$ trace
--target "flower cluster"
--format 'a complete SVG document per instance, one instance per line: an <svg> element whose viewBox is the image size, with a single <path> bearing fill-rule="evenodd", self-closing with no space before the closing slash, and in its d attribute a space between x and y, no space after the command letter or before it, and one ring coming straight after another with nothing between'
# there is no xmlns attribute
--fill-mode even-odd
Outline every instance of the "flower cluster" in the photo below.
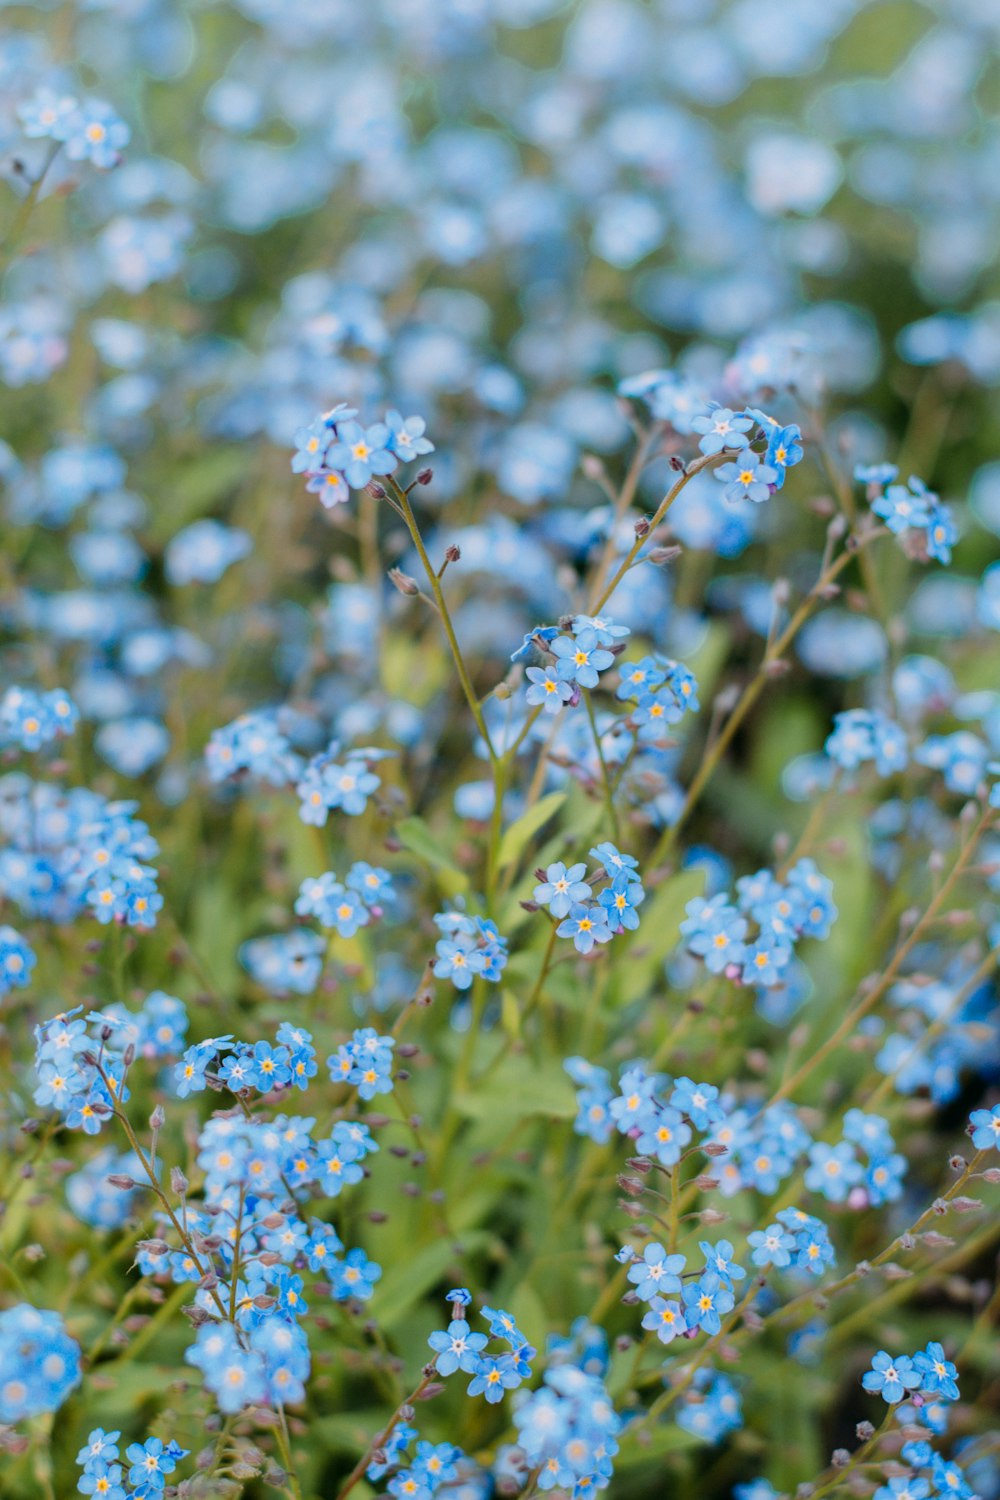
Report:
<svg viewBox="0 0 1000 1500"><path fill-rule="evenodd" d="M286 1022L279 1025L276 1046L261 1040L255 1043L235 1042L231 1036L209 1038L194 1044L183 1053L174 1071L174 1082L178 1096L184 1098L216 1083L236 1094L253 1091L266 1094L278 1088L294 1086L304 1090L317 1070L311 1034Z"/></svg>
<svg viewBox="0 0 1000 1500"><path fill-rule="evenodd" d="M0 1423L15 1424L28 1417L56 1410L79 1384L81 1377L81 1349L68 1334L62 1318L58 1313L19 1303L0 1312Z"/></svg>
<svg viewBox="0 0 1000 1500"><path fill-rule="evenodd" d="M12 687L7 689L0 703L0 743L19 746L27 751L34 751L46 744L69 735L75 727L79 718L78 710L68 695L61 688L42 693L27 688Z"/></svg>
<svg viewBox="0 0 1000 1500"><path fill-rule="evenodd" d="M389 1093L393 1089L392 1056L396 1040L391 1036L379 1035L373 1028L360 1028L355 1031L351 1040L343 1045L326 1060L332 1082L355 1085L361 1099L368 1100L379 1094Z"/></svg>
<svg viewBox="0 0 1000 1500"><path fill-rule="evenodd" d="M925 560L932 559L944 564L949 564L958 533L949 510L921 479L911 476L907 484L895 483L899 472L891 463L868 467L860 465L855 471L855 480L865 485L873 513L880 518L891 532L898 536L910 554Z"/></svg>
<svg viewBox="0 0 1000 1500"><path fill-rule="evenodd" d="M435 915L434 922L443 936L436 941L433 968L436 978L449 979L458 991L467 991L477 977L493 983L499 982L507 962L507 942L491 920L457 911L444 911Z"/></svg>
<svg viewBox="0 0 1000 1500"><path fill-rule="evenodd" d="M512 659L518 660L531 649L548 659L545 666L529 666L525 673L529 684L524 698L528 705L550 714L558 713L564 706L575 706L580 700L582 690L598 688L601 673L607 671L614 663L616 652L624 648L617 643L630 633L627 627L615 625L613 621L579 614L571 620L566 631L550 626L540 626L530 633Z"/></svg>
<svg viewBox="0 0 1000 1500"><path fill-rule="evenodd" d="M687 711L698 711L697 680L686 667L657 653L636 662L624 661L619 668L620 680L616 695L617 699L634 701L635 705L629 712L627 724L638 731L639 741L661 741L665 728L680 721Z"/></svg>
<svg viewBox="0 0 1000 1500"><path fill-rule="evenodd" d="M31 973L37 962L37 957L30 945L16 930L7 925L0 925L0 997L15 988L23 988L30 983Z"/></svg>
<svg viewBox="0 0 1000 1500"><path fill-rule="evenodd" d="M81 1006L35 1026L35 1104L57 1110L65 1126L95 1136L114 1113L116 1106L129 1098L126 1076L140 1036L146 1041L151 1056L175 1056L187 1026L183 1005L168 996L154 996L150 1014L134 1017L122 1008L84 1014ZM166 1033L162 1044L157 1037L159 1031Z"/></svg>
<svg viewBox="0 0 1000 1500"><path fill-rule="evenodd" d="M393 885L389 872L380 867L373 867L364 860L352 865L343 884L331 871L303 881L295 904L295 912L302 916L313 916L323 927L335 929L341 937L350 938L358 930L371 924L383 915L385 905L393 900Z"/></svg>
<svg viewBox="0 0 1000 1500"><path fill-rule="evenodd" d="M18 116L24 133L29 139L46 138L62 145L70 161L89 161L98 168L107 169L115 167L121 159L121 152L130 140L131 131L109 103L97 98L87 98L81 102L69 95L59 94L44 85L18 108Z"/></svg>
<svg viewBox="0 0 1000 1500"><path fill-rule="evenodd" d="M679 928L689 951L700 957L709 973L723 975L744 985L767 989L784 984L796 943L803 938L826 939L838 914L832 900L832 882L818 871L812 859L801 859L780 880L766 868L736 881L737 901L735 906L723 891L707 899L699 897L687 904L687 916ZM750 923L756 924L756 935L750 932Z"/></svg>
<svg viewBox="0 0 1000 1500"><path fill-rule="evenodd" d="M328 509L348 500L350 490L362 490L374 479L392 475L399 466L432 452L434 447L425 435L425 421L417 416L404 417L396 410L387 411L383 421L365 427L356 420L357 411L342 403L295 432L296 451L292 460L293 472L307 474L307 490L318 495L322 505Z"/></svg>
<svg viewBox="0 0 1000 1500"><path fill-rule="evenodd" d="M342 763L336 759L332 748L309 759L296 788L300 803L300 816L303 822L316 827L324 827L330 811L338 809L349 816L358 816L364 812L370 798L382 783L371 767L385 752L370 750L351 750Z"/></svg>
<svg viewBox="0 0 1000 1500"><path fill-rule="evenodd" d="M469 1396L482 1395L489 1404L496 1404L503 1400L506 1391L516 1389L532 1374L531 1361L537 1353L520 1330L511 1314L503 1310L484 1306L481 1315L489 1324L489 1335L472 1331L465 1316L453 1316L446 1330L438 1330L431 1334L428 1341L435 1354L434 1366L439 1374L447 1376L460 1370L473 1377L466 1390ZM447 1295L453 1314L462 1313L471 1303L471 1293L460 1287ZM485 1352L491 1338L507 1344L509 1352L496 1355Z"/></svg>
<svg viewBox="0 0 1000 1500"><path fill-rule="evenodd" d="M582 1368L566 1359L550 1363L543 1376L543 1384L515 1405L514 1418L520 1447L531 1470L538 1472L538 1488L544 1492L555 1488L576 1495L583 1495L607 1488L613 1475L613 1459L618 1450L617 1436L623 1426L602 1378L605 1371Z"/></svg>
<svg viewBox="0 0 1000 1500"><path fill-rule="evenodd" d="M163 903L155 870L146 861L156 857L159 848L144 822L135 817L136 802L112 801L93 791L78 787L66 792L53 785L13 774L0 782L0 829L8 846L0 851L0 892L30 917L66 922L88 913L103 925L114 923L142 929L153 927Z"/></svg>
<svg viewBox="0 0 1000 1500"><path fill-rule="evenodd" d="M590 849L590 857L598 861L598 867L588 875L585 863L577 863L569 867L560 861L536 872L540 882L533 890L533 900L539 907L546 908L557 924L555 930L557 936L572 939L577 952L586 955L598 944L606 944L617 934L639 928L638 909L646 896L638 872L638 861L628 854L623 854L609 841ZM591 899L598 884L603 886L595 900Z"/></svg>
<svg viewBox="0 0 1000 1500"><path fill-rule="evenodd" d="M96 1497L100 1500L154 1500L164 1492L168 1478L188 1452L172 1439L166 1443L154 1436L128 1445L122 1462L119 1441L122 1433L98 1428L92 1431L76 1458L82 1473L76 1489L82 1494Z"/></svg>
<svg viewBox="0 0 1000 1500"><path fill-rule="evenodd" d="M229 724L213 731L205 750L205 761L210 781L219 783L235 778L242 773L275 786L284 786L301 772L301 764L287 737L280 728L280 716L276 711L261 710L241 715Z"/></svg>
<svg viewBox="0 0 1000 1500"><path fill-rule="evenodd" d="M940 1400L955 1401L959 1396L956 1366L946 1358L943 1345L932 1341L924 1349L911 1356L901 1355L894 1357L884 1351L879 1351L873 1358L870 1370L863 1376L862 1385L867 1392L880 1395L887 1404L896 1405L912 1397L915 1392Z"/></svg>
<svg viewBox="0 0 1000 1500"><path fill-rule="evenodd" d="M1000 561L1000 469L986 403L1000 384L1000 317L989 280L999 206L988 0L721 5L717 0L240 0L210 9L185 0L3 6L1 380L0 900L0 1459L5 1497L357 1496L368 1484L398 1500L701 1493L709 1500L872 1492L878 1500L997 1499L1000 1473L990 1422L1000 1111ZM833 1395L838 1439L871 1412L866 1390L886 1409L853 1451L824 1452Z"/></svg>
<svg viewBox="0 0 1000 1500"><path fill-rule="evenodd" d="M853 770L864 763L873 763L879 777L888 777L905 769L909 759L906 731L886 715L878 711L855 709L838 713L834 719L834 730L825 742L825 753L843 770Z"/></svg>

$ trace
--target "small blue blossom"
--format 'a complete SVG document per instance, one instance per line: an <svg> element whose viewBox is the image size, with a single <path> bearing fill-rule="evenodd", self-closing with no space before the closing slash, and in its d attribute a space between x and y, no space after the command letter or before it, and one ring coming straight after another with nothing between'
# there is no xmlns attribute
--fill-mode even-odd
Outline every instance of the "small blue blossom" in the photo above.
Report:
<svg viewBox="0 0 1000 1500"><path fill-rule="evenodd" d="M717 455L725 449L742 450L748 448L750 440L748 436L754 425L753 418L745 413L738 414L727 408L716 406L706 414L695 416L691 423L691 429L701 435L698 446L704 455Z"/></svg>
<svg viewBox="0 0 1000 1500"><path fill-rule="evenodd" d="M748 449L741 453L739 459L722 465L715 470L715 478L725 485L723 493L727 501L749 500L758 504L769 499L773 489L779 486L779 472L752 450Z"/></svg>
<svg viewBox="0 0 1000 1500"><path fill-rule="evenodd" d="M907 1393L918 1388L921 1383L921 1376L914 1366L913 1362L908 1356L898 1356L894 1358L884 1351L880 1351L874 1356L870 1370L863 1376L862 1383L865 1390L871 1394L880 1394L886 1403L895 1404L903 1400Z"/></svg>
<svg viewBox="0 0 1000 1500"><path fill-rule="evenodd" d="M582 878L587 870L585 863L577 863L567 868L564 863L558 862L548 866L545 873L545 881L535 886L532 897L539 905L548 907L553 917L560 919L567 917L572 906L586 902L591 894L591 886Z"/></svg>

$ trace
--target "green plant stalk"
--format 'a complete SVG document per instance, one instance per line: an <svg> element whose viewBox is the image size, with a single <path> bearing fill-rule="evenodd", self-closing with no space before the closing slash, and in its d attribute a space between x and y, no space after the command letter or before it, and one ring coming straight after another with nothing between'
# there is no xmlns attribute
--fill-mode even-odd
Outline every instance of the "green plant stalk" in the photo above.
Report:
<svg viewBox="0 0 1000 1500"><path fill-rule="evenodd" d="M748 683L715 740L706 750L698 770L691 783L677 818L664 832L655 849L651 861L654 866L662 863L672 849L680 830L690 815L740 726L766 686L770 664L780 659L823 599L823 592L870 542L888 534L884 528L879 528L856 540L855 547L844 551L822 571L811 591L800 604L783 632L767 647L755 674Z"/></svg>

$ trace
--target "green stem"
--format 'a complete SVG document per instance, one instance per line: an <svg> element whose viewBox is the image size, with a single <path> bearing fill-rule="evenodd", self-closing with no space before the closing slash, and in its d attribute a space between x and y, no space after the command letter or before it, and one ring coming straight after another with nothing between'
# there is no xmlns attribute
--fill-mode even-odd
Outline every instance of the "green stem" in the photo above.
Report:
<svg viewBox="0 0 1000 1500"><path fill-rule="evenodd" d="M661 501L650 521L648 530L633 543L607 586L600 590L595 588L588 604L588 613L597 615L614 593L618 585L633 565L639 553L689 481L700 472L721 462L726 455L710 455L698 459L690 463Z"/></svg>
<svg viewBox="0 0 1000 1500"><path fill-rule="evenodd" d="M478 699L469 676L455 632L440 580L429 558L407 494L390 476L384 482L389 486L412 539L436 601L463 692L486 747L491 763L495 763L498 758Z"/></svg>
<svg viewBox="0 0 1000 1500"><path fill-rule="evenodd" d="M964 870L980 838L992 819L993 811L987 806L977 820L968 838L961 847L950 871L925 910L895 954L875 985L863 993L846 1012L840 1024L824 1043L789 1076L784 1080L768 1102L767 1108L792 1095L798 1088L855 1030L859 1022L873 1010L894 982L906 958L921 940L937 916Z"/></svg>
<svg viewBox="0 0 1000 1500"><path fill-rule="evenodd" d="M61 142L54 142L39 173L32 183L27 194L21 203L2 246L3 254L8 261L12 258L26 229L38 200L43 183L61 147Z"/></svg>
<svg viewBox="0 0 1000 1500"><path fill-rule="evenodd" d="M589 691L584 690L582 694L591 728L601 774L605 806L607 811L615 841L619 841L620 835L618 813L615 806L613 788L604 754L591 695Z"/></svg>
<svg viewBox="0 0 1000 1500"><path fill-rule="evenodd" d="M424 1375L412 1394L397 1408L386 1427L374 1437L360 1458L336 1496L336 1500L344 1500L362 1477L376 1448L385 1444L402 1419L403 1410L418 1400L435 1378L435 1372Z"/></svg>
<svg viewBox="0 0 1000 1500"><path fill-rule="evenodd" d="M291 1450L290 1436L284 1407L280 1404L276 1407L280 1425L275 1430L276 1441L288 1482L285 1488L292 1500L302 1500L302 1492L295 1471Z"/></svg>
<svg viewBox="0 0 1000 1500"><path fill-rule="evenodd" d="M859 551L875 539L887 534L883 527L858 540L854 547L843 552L823 570L812 589L796 610L784 631L769 644L753 678L747 684L726 722L714 741L706 750L676 820L664 832L654 852L651 863L655 865L661 863L672 848L680 830L690 815L740 726L756 702L768 681L771 665L782 657L808 619L823 600L827 588L856 557Z"/></svg>

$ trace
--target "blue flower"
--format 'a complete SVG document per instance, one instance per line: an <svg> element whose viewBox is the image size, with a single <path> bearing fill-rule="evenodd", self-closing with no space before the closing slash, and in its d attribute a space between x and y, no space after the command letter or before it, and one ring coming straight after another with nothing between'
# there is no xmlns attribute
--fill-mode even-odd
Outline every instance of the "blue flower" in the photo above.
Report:
<svg viewBox="0 0 1000 1500"><path fill-rule="evenodd" d="M472 1331L467 1321L463 1319L455 1319L449 1325L447 1331L436 1331L429 1336L428 1343L436 1355L435 1366L439 1374L447 1376L460 1369L471 1374L477 1372L481 1354L487 1343L487 1335Z"/></svg>
<svg viewBox="0 0 1000 1500"><path fill-rule="evenodd" d="M490 1322L490 1335L495 1338L501 1338L505 1340L515 1349L519 1348L526 1344L527 1340L518 1328L513 1315L502 1309L496 1309L484 1304L481 1315Z"/></svg>
<svg viewBox="0 0 1000 1500"><path fill-rule="evenodd" d="M119 162L121 150L128 144L131 133L128 126L108 103L98 99L84 100L78 111L60 129L60 138L65 141L66 155L73 161L88 160L100 168L111 168Z"/></svg>
<svg viewBox="0 0 1000 1500"><path fill-rule="evenodd" d="M970 1500L974 1493L960 1467L955 1463L949 1463L939 1454L935 1452L930 1460L931 1474L931 1484L942 1497L954 1497L954 1500Z"/></svg>
<svg viewBox="0 0 1000 1500"><path fill-rule="evenodd" d="M686 938L688 950L705 959L706 966L711 973L720 973L731 964L742 964L746 954L745 936L747 931L747 922L729 902L725 893L720 892L709 900L699 897L687 903L687 915L680 925L680 933Z"/></svg>
<svg viewBox="0 0 1000 1500"><path fill-rule="evenodd" d="M862 1378L863 1389L872 1394L880 1394L886 1403L895 1404L903 1400L907 1392L918 1388L921 1384L921 1375L915 1368L912 1360L906 1356L891 1357L886 1351L880 1351L873 1358L871 1368Z"/></svg>
<svg viewBox="0 0 1000 1500"><path fill-rule="evenodd" d="M787 965L792 955L791 945L777 937L764 933L746 948L741 977L743 983L764 986L774 986L781 982L782 971Z"/></svg>
<svg viewBox="0 0 1000 1500"><path fill-rule="evenodd" d="M344 1302L352 1300L367 1301L372 1296L375 1285L382 1275L382 1267L368 1258L361 1248L348 1251L343 1261L334 1265L332 1279L332 1292L335 1300Z"/></svg>
<svg viewBox="0 0 1000 1500"><path fill-rule="evenodd" d="M100 1458L89 1462L78 1482L77 1489L80 1494L97 1496L102 1500L125 1500L126 1492L122 1483L123 1469L119 1463L109 1463ZM131 1493L138 1494L138 1490Z"/></svg>
<svg viewBox="0 0 1000 1500"><path fill-rule="evenodd" d="M899 534L911 528L926 528L930 521L931 512L930 503L938 497L932 496L921 483L911 478L909 486L898 484L889 485L885 492L872 501L872 511L881 518L892 533Z"/></svg>
<svg viewBox="0 0 1000 1500"><path fill-rule="evenodd" d="M636 1150L641 1155L654 1157L662 1166L672 1166L680 1159L683 1149L691 1140L692 1132L677 1110L667 1106L657 1106L652 1112L643 1112L641 1131L636 1141Z"/></svg>
<svg viewBox="0 0 1000 1500"><path fill-rule="evenodd" d="M404 463L434 451L434 446L425 436L426 421L416 415L405 418L397 411L393 409L386 412L385 424L389 432L387 447Z"/></svg>
<svg viewBox="0 0 1000 1500"><path fill-rule="evenodd" d="M753 418L743 413L737 414L727 408L716 406L706 414L695 416L691 423L691 430L703 434L698 445L701 452L706 455L717 455L725 449L742 450L748 448L750 440L747 435L754 426Z"/></svg>
<svg viewBox="0 0 1000 1500"><path fill-rule="evenodd" d="M733 1309L734 1303L733 1294L716 1272L705 1272L698 1280L683 1287L683 1298L689 1327L699 1327L705 1334L712 1335L719 1333L721 1328L721 1317Z"/></svg>
<svg viewBox="0 0 1000 1500"><path fill-rule="evenodd" d="M590 849L590 856L599 862L611 879L619 874L638 868L638 862L633 856L621 853L612 842L604 842Z"/></svg>
<svg viewBox="0 0 1000 1500"><path fill-rule="evenodd" d="M307 492L315 493L325 509L332 510L335 506L348 503L350 498L350 491L345 475L338 471L325 468L323 470L311 476L306 486Z"/></svg>
<svg viewBox="0 0 1000 1500"><path fill-rule="evenodd" d="M947 508L939 503L931 504L926 530L926 544L928 556L945 565L951 561L951 550L958 538L958 532L951 515Z"/></svg>
<svg viewBox="0 0 1000 1500"><path fill-rule="evenodd" d="M568 868L564 863L558 862L547 866L545 881L534 888L533 898L539 905L547 906L553 917L561 919L566 917L573 905L583 903L591 894L591 886L583 879L586 869L585 863L577 863Z"/></svg>
<svg viewBox="0 0 1000 1500"><path fill-rule="evenodd" d="M639 926L639 917L636 909L646 897L642 884L629 877L631 873L625 873L616 877L610 886L601 892L598 898L600 905L606 909L608 924L618 929L636 930Z"/></svg>
<svg viewBox="0 0 1000 1500"><path fill-rule="evenodd" d="M176 1468L176 1459L172 1451L158 1437L149 1437L143 1444L133 1443L127 1448L125 1457L131 1465L128 1475L129 1482L134 1486L144 1484L152 1492L161 1491L165 1486L165 1478Z"/></svg>
<svg viewBox="0 0 1000 1500"><path fill-rule="evenodd" d="M688 1325L679 1302L669 1301L659 1296L654 1296L649 1302L648 1309L643 1318L641 1326L648 1331L654 1331L659 1341L665 1345L670 1343L677 1337L687 1331Z"/></svg>
<svg viewBox="0 0 1000 1500"><path fill-rule="evenodd" d="M699 1247L705 1259L706 1269L718 1275L724 1283L732 1289L734 1281L745 1279L746 1271L733 1260L735 1252L732 1243L726 1240L722 1240L714 1245L708 1242L700 1242Z"/></svg>
<svg viewBox="0 0 1000 1500"><path fill-rule="evenodd" d="M796 425L790 425L786 427L774 427L770 429L765 457L765 463L775 470L777 477L776 482L778 489L783 485L787 468L797 465L803 458L803 451L800 428Z"/></svg>
<svg viewBox="0 0 1000 1500"><path fill-rule="evenodd" d="M559 635L550 643L550 650L557 659L556 670L562 679L586 688L597 687L600 672L611 666L614 661L614 654L598 644L597 633L591 628L587 627L574 637Z"/></svg>
<svg viewBox="0 0 1000 1500"><path fill-rule="evenodd" d="M607 924L603 908L596 903L586 904L575 904L571 908L566 919L561 922L556 930L558 936L573 939L575 948L582 954L590 954L595 944L605 944L611 940L612 934Z"/></svg>
<svg viewBox="0 0 1000 1500"><path fill-rule="evenodd" d="M790 1264L792 1253L795 1247L795 1238L779 1224L771 1224L765 1230L751 1232L748 1237L748 1243L752 1248L751 1259L756 1266L761 1267L772 1265L778 1268L786 1267Z"/></svg>
<svg viewBox="0 0 1000 1500"><path fill-rule="evenodd" d="M525 670L530 684L526 692L526 700L529 705L542 707L546 712L557 713L573 696L573 688L567 680L559 675L556 666L551 665L544 668L530 667Z"/></svg>
<svg viewBox="0 0 1000 1500"><path fill-rule="evenodd" d="M76 99L71 96L58 94L50 88L42 86L36 89L30 98L18 106L17 115L25 135L28 139L48 138L60 141L65 141L74 127L79 107Z"/></svg>
<svg viewBox="0 0 1000 1500"><path fill-rule="evenodd" d="M476 1368L476 1372L467 1389L467 1394L471 1396L483 1393L488 1403L495 1404L501 1401L506 1390L514 1389L521 1384L522 1377L517 1373L513 1358L508 1353L497 1358L490 1356L480 1356Z"/></svg>
<svg viewBox="0 0 1000 1500"><path fill-rule="evenodd" d="M680 1292L682 1284L680 1278L686 1263L686 1257L681 1254L669 1254L662 1244L654 1242L645 1247L641 1258L629 1267L627 1275L641 1301L648 1301L654 1297Z"/></svg>
<svg viewBox="0 0 1000 1500"><path fill-rule="evenodd" d="M747 499L759 504L769 499L772 491L779 483L778 470L762 460L756 453L748 449L742 453L738 460L725 463L715 470L715 478L725 485L723 493L726 500L734 502Z"/></svg>
<svg viewBox="0 0 1000 1500"><path fill-rule="evenodd" d="M707 1083L697 1083L685 1076L677 1079L670 1097L670 1104L683 1114L687 1115L697 1129L704 1131L723 1118L723 1111L718 1102L719 1092L718 1088Z"/></svg>
<svg viewBox="0 0 1000 1500"><path fill-rule="evenodd" d="M574 616L572 623L573 633L578 636L583 632L588 630L593 632L599 645L609 647L632 634L629 626L617 624L608 617L581 615Z"/></svg>
<svg viewBox="0 0 1000 1500"><path fill-rule="evenodd" d="M77 1465L88 1467L99 1461L109 1464L119 1457L120 1452L118 1444L121 1434L119 1430L108 1432L101 1428L96 1428L90 1432L86 1443L79 1451L76 1458Z"/></svg>
<svg viewBox="0 0 1000 1500"><path fill-rule="evenodd" d="M646 657L638 662L622 662L619 668L619 685L616 691L616 698L624 700L633 698L640 699L663 684L666 679L666 671L659 661L651 657Z"/></svg>
<svg viewBox="0 0 1000 1500"><path fill-rule="evenodd" d="M0 996L15 988L25 987L30 981L31 973L37 962L36 955L25 939L10 926L0 924Z"/></svg>
<svg viewBox="0 0 1000 1500"><path fill-rule="evenodd" d="M984 1108L975 1110L971 1113L969 1120L972 1143L979 1150L994 1148L1000 1150L1000 1102L989 1109Z"/></svg>
<svg viewBox="0 0 1000 1500"><path fill-rule="evenodd" d="M854 1145L846 1140L834 1145L816 1141L809 1149L809 1165L804 1176L805 1185L813 1191L821 1192L830 1202L843 1202L854 1185L860 1182L863 1176L863 1170L855 1155Z"/></svg>
<svg viewBox="0 0 1000 1500"><path fill-rule="evenodd" d="M355 489L363 489L373 477L391 474L397 466L397 458L389 447L391 436L389 427L384 423L377 423L365 429L355 420L337 424L337 440L328 451L326 459L328 467L342 472L350 486Z"/></svg>
<svg viewBox="0 0 1000 1500"><path fill-rule="evenodd" d="M476 975L482 972L485 961L483 953L472 944L469 939L461 936L455 939L441 939L436 943L434 969L437 977L443 979L450 978L458 990L468 989Z"/></svg>
<svg viewBox="0 0 1000 1500"><path fill-rule="evenodd" d="M930 1493L930 1486L928 1480L912 1475L896 1475L890 1477L887 1482L875 1490L872 1500L925 1500Z"/></svg>
<svg viewBox="0 0 1000 1500"><path fill-rule="evenodd" d="M291 467L294 472L317 473L321 471L327 454L335 438L334 430L321 418L317 418L307 426L298 429L294 436L296 451L291 461Z"/></svg>
<svg viewBox="0 0 1000 1500"><path fill-rule="evenodd" d="M946 1359L943 1346L936 1342L929 1342L924 1350L915 1354L913 1360L914 1367L920 1374L920 1388L921 1392L951 1401L958 1400L960 1394L957 1378L957 1366Z"/></svg>

